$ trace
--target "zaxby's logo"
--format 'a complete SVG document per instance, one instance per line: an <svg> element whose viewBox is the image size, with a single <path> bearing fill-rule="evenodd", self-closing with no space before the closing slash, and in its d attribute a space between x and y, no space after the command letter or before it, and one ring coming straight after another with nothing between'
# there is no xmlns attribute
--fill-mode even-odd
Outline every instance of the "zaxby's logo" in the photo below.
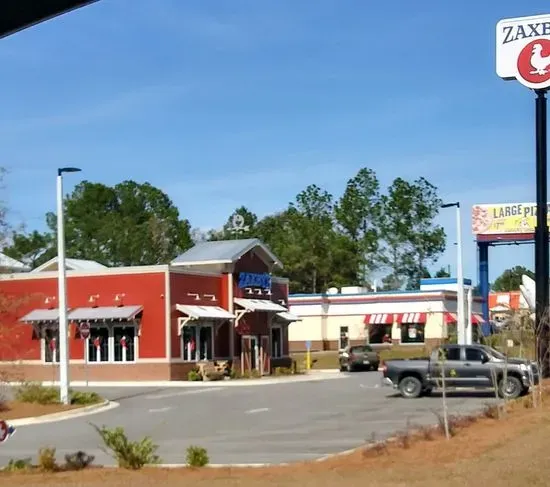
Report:
<svg viewBox="0 0 550 487"><path fill-rule="evenodd" d="M541 88L547 86L550 79L550 39L541 38L530 42L521 50L517 60L518 80L522 80L536 88L536 85L540 85Z"/></svg>

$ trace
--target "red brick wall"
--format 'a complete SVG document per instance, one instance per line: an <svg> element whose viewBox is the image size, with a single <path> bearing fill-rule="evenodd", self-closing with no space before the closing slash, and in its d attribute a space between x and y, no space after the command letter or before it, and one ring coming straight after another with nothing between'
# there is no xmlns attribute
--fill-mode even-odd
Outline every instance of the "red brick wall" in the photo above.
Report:
<svg viewBox="0 0 550 487"><path fill-rule="evenodd" d="M67 304L69 309L91 306L89 299L91 295L100 295L95 302L98 306L113 306L118 304L115 300L116 294L124 294L123 301L124 305L143 305L144 309L141 324L141 331L139 352L140 358L165 358L165 274L161 271L156 273L108 274L97 276L67 276ZM0 325L4 331L9 330L10 343L9 350L5 347L0 349L0 360L40 360L40 340L33 338L33 326L19 323L19 318L36 308L49 308L43 301L48 297L55 297L52 307L57 307L57 278L46 278L11 280L0 280L0 296L17 303L14 310L3 318ZM84 359L84 342L75 334L76 326L70 325L70 359Z"/></svg>

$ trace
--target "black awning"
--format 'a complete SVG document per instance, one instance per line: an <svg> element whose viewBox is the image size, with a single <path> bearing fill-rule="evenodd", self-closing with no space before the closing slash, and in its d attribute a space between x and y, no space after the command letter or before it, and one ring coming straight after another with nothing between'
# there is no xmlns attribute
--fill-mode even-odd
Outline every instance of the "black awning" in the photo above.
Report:
<svg viewBox="0 0 550 487"><path fill-rule="evenodd" d="M96 2L97 0L0 0L0 38L6 37L19 31L70 11Z"/></svg>

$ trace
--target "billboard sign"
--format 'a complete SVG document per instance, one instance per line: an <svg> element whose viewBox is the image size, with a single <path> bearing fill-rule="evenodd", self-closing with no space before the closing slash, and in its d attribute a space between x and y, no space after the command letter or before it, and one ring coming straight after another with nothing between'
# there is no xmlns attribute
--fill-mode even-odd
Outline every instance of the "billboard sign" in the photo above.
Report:
<svg viewBox="0 0 550 487"><path fill-rule="evenodd" d="M474 235L494 235L517 234L531 234L535 232L536 222L536 203L504 203L502 204L486 204L474 205L472 208L472 231Z"/></svg>
<svg viewBox="0 0 550 487"><path fill-rule="evenodd" d="M544 89L550 87L550 14L534 16L504 19L497 23L496 32L496 71L498 76L507 80L516 80L528 88L537 89Z"/></svg>

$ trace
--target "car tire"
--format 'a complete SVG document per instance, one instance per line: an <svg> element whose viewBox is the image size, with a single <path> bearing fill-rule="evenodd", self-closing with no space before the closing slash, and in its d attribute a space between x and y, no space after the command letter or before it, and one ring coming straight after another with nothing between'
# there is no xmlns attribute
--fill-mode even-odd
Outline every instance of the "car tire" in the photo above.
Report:
<svg viewBox="0 0 550 487"><path fill-rule="evenodd" d="M505 384L504 377L499 381L498 390L500 397L507 399L517 399L521 395L523 388L521 381L515 376L507 376Z"/></svg>
<svg viewBox="0 0 550 487"><path fill-rule="evenodd" d="M404 398L409 399L417 398L421 396L423 388L421 380L414 376L405 376L399 383L399 389L400 393Z"/></svg>

